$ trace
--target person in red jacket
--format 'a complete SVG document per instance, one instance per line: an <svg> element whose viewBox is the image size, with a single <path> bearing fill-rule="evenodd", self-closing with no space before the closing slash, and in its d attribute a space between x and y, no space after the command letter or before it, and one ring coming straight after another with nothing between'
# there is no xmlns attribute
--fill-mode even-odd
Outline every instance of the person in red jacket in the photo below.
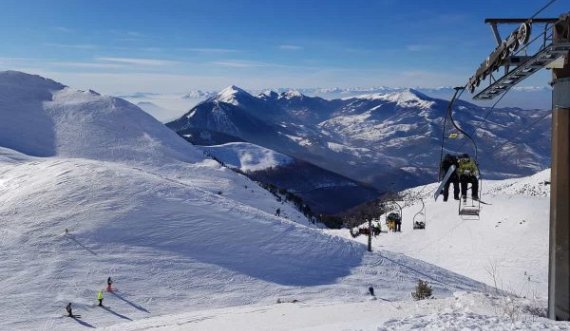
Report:
<svg viewBox="0 0 570 331"><path fill-rule="evenodd" d="M111 278L112 277L108 277L107 282L107 286L106 291L109 292L113 292L112 288L112 284L113 282Z"/></svg>

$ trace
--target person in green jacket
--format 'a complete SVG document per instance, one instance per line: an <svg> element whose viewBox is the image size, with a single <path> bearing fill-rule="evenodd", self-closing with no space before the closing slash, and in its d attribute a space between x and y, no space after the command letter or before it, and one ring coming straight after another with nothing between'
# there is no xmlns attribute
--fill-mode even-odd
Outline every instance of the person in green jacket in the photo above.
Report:
<svg viewBox="0 0 570 331"><path fill-rule="evenodd" d="M97 298L99 302L98 306L104 306L102 305L103 299L103 292L104 291L100 290L98 292Z"/></svg>
<svg viewBox="0 0 570 331"><path fill-rule="evenodd" d="M461 193L464 202L466 201L467 189L468 184L471 183L472 187L471 186L472 200L479 200L478 191L479 182L478 178L479 174L477 166L474 160L470 158L468 154L462 154L459 158L458 163L457 174L459 178L461 189Z"/></svg>

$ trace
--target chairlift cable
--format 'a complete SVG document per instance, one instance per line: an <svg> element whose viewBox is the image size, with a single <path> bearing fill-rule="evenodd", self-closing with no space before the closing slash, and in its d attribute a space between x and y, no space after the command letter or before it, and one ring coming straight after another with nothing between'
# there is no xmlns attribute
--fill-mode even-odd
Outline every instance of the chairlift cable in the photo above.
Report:
<svg viewBox="0 0 570 331"><path fill-rule="evenodd" d="M442 134L441 146L440 159L440 166L443 160L444 148L446 132L446 125L448 116L446 111L443 125ZM440 170L438 173L438 182L442 180L442 175Z"/></svg>
<svg viewBox="0 0 570 331"><path fill-rule="evenodd" d="M456 100L459 99L465 90L467 84L462 87L458 87L454 88L455 92L450 101L445 115L443 128L442 131L442 138L441 145L440 160L439 165L441 165L443 158L445 142L446 128L447 118L449 117L453 125L457 128L451 116L452 108ZM441 181L441 174L442 173L438 172L438 181ZM463 132L460 128L459 130Z"/></svg>
<svg viewBox="0 0 570 331"><path fill-rule="evenodd" d="M536 36L531 40L522 46L522 47L512 54L512 56L515 56L519 54L524 50L528 49L535 41L542 37L545 37L548 31L552 29L552 25L548 25L543 32L542 32ZM553 35L551 34L547 36L550 38Z"/></svg>
<svg viewBox="0 0 570 331"><path fill-rule="evenodd" d="M537 16L543 11L553 4L553 3L557 1L558 0L551 0L551 1L541 8L536 12L535 13L535 14L531 16L530 20L534 19Z"/></svg>
<svg viewBox="0 0 570 331"><path fill-rule="evenodd" d="M452 124L459 132L463 133L466 137L470 139L473 144L475 152L474 158L476 163L478 159L478 148L476 143L474 139L468 133L458 126L453 117L452 107L452 103L451 102L448 108L448 113L450 120ZM461 94L459 94L459 98L465 89L467 87L466 86L461 88ZM456 100L451 100L454 101Z"/></svg>
<svg viewBox="0 0 570 331"><path fill-rule="evenodd" d="M506 93L501 94L501 95L487 111L484 117L483 118L483 122L488 121L487 119L491 113L502 99L507 95L510 90L510 89L505 92ZM476 128L472 131L472 135L473 133L476 139L477 136L476 133L477 129L480 129L482 124L481 122L481 125L474 127ZM457 149L461 150L463 148L466 143L466 141L464 141L462 145Z"/></svg>
<svg viewBox="0 0 570 331"><path fill-rule="evenodd" d="M531 128L540 122L544 119L551 115L551 112L547 112L547 113L534 122L530 124L518 132L524 132ZM515 143L514 139L506 139L508 140L493 148L491 151L492 152L496 151L505 145L510 143L517 144L522 142L520 141L516 141Z"/></svg>

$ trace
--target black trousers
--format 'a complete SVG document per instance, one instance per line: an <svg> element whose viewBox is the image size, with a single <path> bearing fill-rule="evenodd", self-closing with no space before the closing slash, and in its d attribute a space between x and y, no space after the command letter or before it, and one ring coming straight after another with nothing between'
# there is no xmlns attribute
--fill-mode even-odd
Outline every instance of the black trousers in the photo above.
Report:
<svg viewBox="0 0 570 331"><path fill-rule="evenodd" d="M458 200L459 198L459 194L460 190L459 185L459 179L457 175L453 174L449 179L445 185L444 184L443 197L444 201L448 201L449 192L449 188L450 184L453 184L453 189L454 199Z"/></svg>
<svg viewBox="0 0 570 331"><path fill-rule="evenodd" d="M477 177L470 175L461 175L459 179L461 184L461 192L462 196L466 197L467 193L467 187L470 182L472 185L471 190L473 200L474 199L478 199L478 190L479 182L477 178Z"/></svg>

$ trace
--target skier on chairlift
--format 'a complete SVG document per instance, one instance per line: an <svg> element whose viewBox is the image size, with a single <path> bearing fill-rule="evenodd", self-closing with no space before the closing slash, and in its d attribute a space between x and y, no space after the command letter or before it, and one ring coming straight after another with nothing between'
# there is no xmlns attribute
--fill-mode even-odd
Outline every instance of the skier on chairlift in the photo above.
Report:
<svg viewBox="0 0 570 331"><path fill-rule="evenodd" d="M459 158L458 162L459 166L458 165L457 173L459 177L459 181L461 185L461 194L463 198L463 202L466 202L467 196L467 187L470 182L471 184L471 192L473 200L478 200L479 198L478 194L479 182L478 178L479 174L477 166L475 161L466 154L462 154Z"/></svg>
<svg viewBox="0 0 570 331"><path fill-rule="evenodd" d="M449 188L450 184L453 184L453 192L455 200L459 200L459 177L457 172L452 174L448 181L445 183L443 191L443 201L447 201L449 194ZM456 156L450 154L446 154L441 164L440 169L440 178L443 178L451 166L455 164L456 170L458 167L458 161Z"/></svg>

